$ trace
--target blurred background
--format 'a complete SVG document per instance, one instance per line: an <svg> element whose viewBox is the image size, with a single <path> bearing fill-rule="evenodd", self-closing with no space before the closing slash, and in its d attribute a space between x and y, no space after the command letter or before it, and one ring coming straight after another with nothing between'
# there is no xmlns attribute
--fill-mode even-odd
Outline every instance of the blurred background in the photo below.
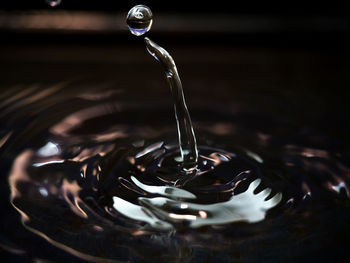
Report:
<svg viewBox="0 0 350 263"><path fill-rule="evenodd" d="M135 4L147 4L154 13L154 24L148 36L169 50L176 60L188 96L189 104L194 103L198 94L220 101L235 99L263 105L264 109L272 107L266 95L281 106L286 102L295 106L288 110L306 123L310 122L322 130L348 142L348 104L347 89L349 85L349 36L350 28L349 9L336 2L321 2L286 1L274 3L247 1L171 1L112 1L64 0L60 1L38 0L0 1L0 89L5 90L19 84L26 85L36 83L47 84L80 79L88 83L110 82L121 88L136 89L140 82L147 90L156 94L164 89L164 80L160 69L146 52L141 39L129 34L124 20L128 11ZM136 73L140 77L137 81L133 79ZM270 111L281 111L277 106Z"/></svg>
<svg viewBox="0 0 350 263"><path fill-rule="evenodd" d="M155 16L155 21L151 34L160 34L172 37L179 41L188 43L189 39L193 42L199 42L203 40L218 43L251 45L249 46L297 47L310 46L314 48L329 46L347 46L346 35L349 31L349 9L336 2L328 2L324 4L319 2L287 1L257 3L253 1L210 1L206 2L200 1L145 1L141 3L151 7ZM79 35L81 42L90 38L82 39L81 34L99 34L99 38L94 38L94 42L99 43L117 41L128 42L124 19L127 12L133 5L140 4L140 1L127 1L51 0L18 0L16 1L2 1L0 5L1 14L0 19L0 28L5 42L9 41L16 35L28 33L43 37L40 41L52 39L52 35L59 34L61 41L77 41L78 37L72 35ZM70 37L61 38L69 33Z"/></svg>

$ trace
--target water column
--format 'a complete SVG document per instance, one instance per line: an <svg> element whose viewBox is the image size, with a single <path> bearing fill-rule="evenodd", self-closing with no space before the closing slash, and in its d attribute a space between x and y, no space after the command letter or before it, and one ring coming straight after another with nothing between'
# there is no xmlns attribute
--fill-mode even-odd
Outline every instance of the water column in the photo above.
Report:
<svg viewBox="0 0 350 263"><path fill-rule="evenodd" d="M198 152L195 134L193 128L191 119L185 100L182 84L174 60L167 51L148 38L146 37L144 40L148 51L162 66L165 72L168 83L169 84L173 99L175 115L177 126L179 143L179 147L182 163L182 172L190 174L195 173L198 160ZM127 21L128 26L131 33L137 36L141 36L150 30L153 22L153 16L151 11L147 6L141 5L137 5L128 12Z"/></svg>

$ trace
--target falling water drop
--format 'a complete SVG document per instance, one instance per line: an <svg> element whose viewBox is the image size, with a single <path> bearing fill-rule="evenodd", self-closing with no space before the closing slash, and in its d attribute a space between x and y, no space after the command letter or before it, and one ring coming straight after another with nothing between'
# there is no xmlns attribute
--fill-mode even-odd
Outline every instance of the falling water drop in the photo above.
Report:
<svg viewBox="0 0 350 263"><path fill-rule="evenodd" d="M196 140L189 112L186 104L181 81L174 60L167 51L148 38L145 38L145 42L147 50L154 58L160 62L165 72L168 83L173 96L175 116L177 124L179 143L179 148L181 156L182 170L185 174L195 174L198 160L198 152ZM137 5L128 11L127 19L127 23L132 34L139 36L142 35L150 30L152 23L152 12L147 6L141 5Z"/></svg>
<svg viewBox="0 0 350 263"><path fill-rule="evenodd" d="M54 7L55 7L61 4L61 0L46 0L46 2L49 6Z"/></svg>
<svg viewBox="0 0 350 263"><path fill-rule="evenodd" d="M144 5L136 5L128 12L126 20L129 29L131 33L137 36L140 36L144 34L150 30L152 25L153 19L153 15L149 7L148 7Z"/></svg>

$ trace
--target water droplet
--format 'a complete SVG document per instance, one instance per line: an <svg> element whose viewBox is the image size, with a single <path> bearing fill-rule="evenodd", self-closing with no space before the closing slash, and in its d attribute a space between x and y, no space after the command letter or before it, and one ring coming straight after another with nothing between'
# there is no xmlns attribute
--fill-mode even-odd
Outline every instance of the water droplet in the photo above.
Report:
<svg viewBox="0 0 350 263"><path fill-rule="evenodd" d="M55 7L61 4L61 0L46 0L46 2L49 6L54 7Z"/></svg>
<svg viewBox="0 0 350 263"><path fill-rule="evenodd" d="M148 7L144 5L137 5L130 9L130 10L127 15L126 22L131 33L137 36L140 36L144 34L150 30L152 25L153 19L153 15L149 7Z"/></svg>

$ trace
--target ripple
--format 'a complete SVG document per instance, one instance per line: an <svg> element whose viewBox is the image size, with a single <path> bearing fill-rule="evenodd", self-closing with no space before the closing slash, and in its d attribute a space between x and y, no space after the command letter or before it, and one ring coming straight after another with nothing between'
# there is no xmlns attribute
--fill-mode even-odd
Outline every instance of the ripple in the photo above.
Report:
<svg viewBox="0 0 350 263"><path fill-rule="evenodd" d="M278 121L270 116L264 116L259 112L252 113L252 109L235 111L217 112L216 120L207 120L206 112L199 111L195 117L206 121L198 121L199 161L196 176L187 176L179 173L179 152L177 148L171 120L167 121L161 105L148 107L149 102L129 105L121 92L111 91L109 96L102 96L95 90L74 93L66 94L70 87L67 83L35 96L38 86L31 87L10 100L6 99L0 104L7 109L7 117L2 116L0 147L2 160L10 166L5 187L9 187L10 203L19 214L24 227L35 236L39 236L56 247L85 260L113 262L140 261L142 257L159 253L160 257L180 260L182 255L193 255L207 249L218 251L227 257L238 257L237 250L247 259L257 259L249 254L249 247L264 251L271 251L278 243L282 248L289 247L302 254L296 245L298 240L316 237L312 242L329 244L325 241L328 234L333 238L346 228L343 222L333 223L338 217L348 218L349 193L348 189L350 170L343 158L343 152L327 137L327 147L315 143L314 137L323 137L316 131ZM150 123L142 122L139 111ZM20 248L5 245L16 252ZM21 101L14 109L11 103ZM49 105L48 100L55 100L55 104ZM25 115L29 107L32 114ZM151 116L160 116L157 121Z"/></svg>

